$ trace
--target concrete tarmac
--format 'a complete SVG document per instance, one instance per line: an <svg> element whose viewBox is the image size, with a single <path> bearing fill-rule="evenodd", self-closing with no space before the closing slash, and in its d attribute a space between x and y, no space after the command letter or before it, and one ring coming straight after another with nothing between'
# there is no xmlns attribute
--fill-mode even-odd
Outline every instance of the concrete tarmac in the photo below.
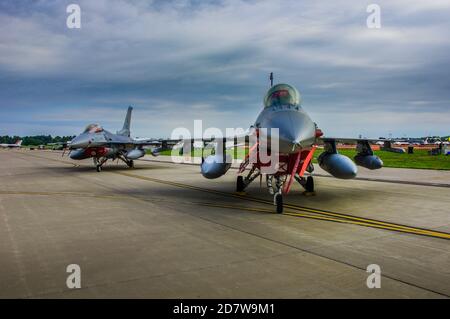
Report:
<svg viewBox="0 0 450 319"><path fill-rule="evenodd" d="M124 164L107 164L101 173L96 172L91 161L73 161L59 152L18 150L1 150L0 219L0 298L315 298L448 298L450 294L450 241L444 235L450 232L450 188L391 182L376 182L364 180L339 180L327 177L315 177L317 196L304 196L296 183L284 203L326 211L348 214L361 220L371 219L415 229L411 234L392 227L378 228L360 224L274 213L274 207L264 202L273 200L264 186L260 189L259 180L253 183L243 198L234 196L236 170L217 180L203 179L197 166L158 162L136 161L136 169L127 169ZM81 269L81 289L69 289L66 284L67 277L66 266L77 263ZM369 289L365 283L370 274L365 270L372 263L381 267L381 288ZM420 172L420 180L427 179L426 172ZM445 178L440 183L450 184ZM428 235L436 233L444 237Z"/></svg>

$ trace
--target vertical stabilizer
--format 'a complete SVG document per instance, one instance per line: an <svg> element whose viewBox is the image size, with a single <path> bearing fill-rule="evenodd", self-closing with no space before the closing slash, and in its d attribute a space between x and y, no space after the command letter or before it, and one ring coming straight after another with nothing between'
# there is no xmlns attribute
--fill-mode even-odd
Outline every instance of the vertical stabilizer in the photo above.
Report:
<svg viewBox="0 0 450 319"><path fill-rule="evenodd" d="M19 146L21 146L22 142L22 140L18 140L18 142L17 140L15 144Z"/></svg>
<svg viewBox="0 0 450 319"><path fill-rule="evenodd" d="M130 130L131 116L133 108L130 106L129 105L127 112L123 126L122 130L118 131L117 134L119 135L128 136L129 138L130 134Z"/></svg>

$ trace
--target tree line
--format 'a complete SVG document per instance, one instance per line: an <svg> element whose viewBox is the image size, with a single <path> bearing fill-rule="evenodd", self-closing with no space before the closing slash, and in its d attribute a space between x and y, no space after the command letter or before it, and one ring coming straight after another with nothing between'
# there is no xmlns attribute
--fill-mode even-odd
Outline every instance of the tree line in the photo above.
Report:
<svg viewBox="0 0 450 319"><path fill-rule="evenodd" d="M55 143L66 142L71 140L76 136L57 136L53 137L50 135L46 135L26 136L22 137L18 136L10 136L6 135L4 136L0 136L0 143L3 143L12 144L18 141L18 140L22 140L22 145L30 145L34 146L43 145L50 143Z"/></svg>

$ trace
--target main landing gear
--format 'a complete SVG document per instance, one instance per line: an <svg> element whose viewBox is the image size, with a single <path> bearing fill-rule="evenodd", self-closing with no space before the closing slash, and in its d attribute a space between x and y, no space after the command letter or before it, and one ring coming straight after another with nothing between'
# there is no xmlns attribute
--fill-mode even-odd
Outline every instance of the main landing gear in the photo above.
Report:
<svg viewBox="0 0 450 319"><path fill-rule="evenodd" d="M128 167L129 168L134 168L134 161L130 159L128 159L124 156L123 155L119 155L117 158L124 162Z"/></svg>
<svg viewBox="0 0 450 319"><path fill-rule="evenodd" d="M261 175L259 169L252 167L246 177L240 176L237 177L236 188L236 192L240 193L244 192L245 188L255 179L259 176Z"/></svg>
<svg viewBox="0 0 450 319"><path fill-rule="evenodd" d="M307 178L301 177L300 178L297 174L295 177L295 179L300 183L298 184L302 185L305 190L305 195L313 195L314 193L314 180L312 176L308 176Z"/></svg>
<svg viewBox="0 0 450 319"><path fill-rule="evenodd" d="M107 162L108 158L104 157L102 158L98 158L94 157L93 159L95 167L97 172L101 172L102 170L102 166ZM125 163L128 167L129 168L134 168L134 160L130 160L126 158L123 156L118 156L117 159L119 159ZM115 158L111 159L114 160Z"/></svg>
<svg viewBox="0 0 450 319"><path fill-rule="evenodd" d="M244 182L244 180L243 176L237 176L236 191L236 192L240 193L243 192L246 186Z"/></svg>

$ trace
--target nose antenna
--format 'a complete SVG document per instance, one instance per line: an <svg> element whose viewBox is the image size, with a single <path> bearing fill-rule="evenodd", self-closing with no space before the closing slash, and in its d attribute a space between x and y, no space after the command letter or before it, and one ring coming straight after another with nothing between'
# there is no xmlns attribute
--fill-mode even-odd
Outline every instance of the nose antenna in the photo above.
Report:
<svg viewBox="0 0 450 319"><path fill-rule="evenodd" d="M270 81L270 85L272 88L273 84L273 72L271 72L269 77Z"/></svg>

